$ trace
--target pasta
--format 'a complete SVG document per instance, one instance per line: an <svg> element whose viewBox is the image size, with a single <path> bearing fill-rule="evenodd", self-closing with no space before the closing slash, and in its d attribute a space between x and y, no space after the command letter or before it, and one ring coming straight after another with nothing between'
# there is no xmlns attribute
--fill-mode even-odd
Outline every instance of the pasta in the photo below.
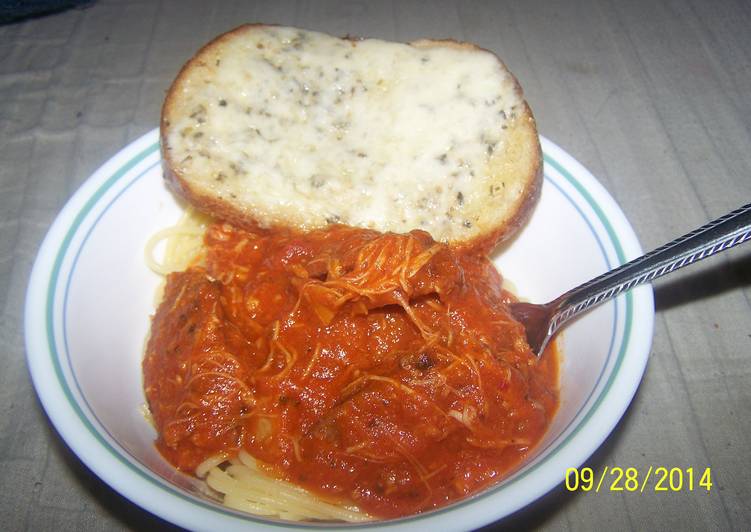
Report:
<svg viewBox="0 0 751 532"><path fill-rule="evenodd" d="M370 520L369 516L354 506L345 506L329 503L301 488L290 483L278 480L259 470L255 460L246 451L240 451L236 457L231 457L226 453L219 453L206 459L195 468L195 476L204 479L213 492L219 494L224 505L231 508L259 515L292 520L335 520L349 522L360 522ZM163 276L186 269L190 266L201 262L203 251L203 238L211 219L189 207L176 225L157 231L147 242L145 248L145 262L152 271ZM164 247L161 260L157 258L157 248L161 243ZM157 303L162 297L162 286L157 293ZM145 408L145 417L151 420L151 413Z"/></svg>
<svg viewBox="0 0 751 532"><path fill-rule="evenodd" d="M211 222L210 218L197 212L193 208L188 208L177 224L158 231L151 236L145 245L144 256L147 266L156 273L164 276L174 272L182 271L192 265L200 262L203 251L203 237L207 227ZM162 260L158 259L157 249L160 244L164 245Z"/></svg>
<svg viewBox="0 0 751 532"><path fill-rule="evenodd" d="M157 448L177 467L204 479L229 507L257 514L290 519L357 521L405 515L436 508L487 487L515 467L542 436L557 407L557 368L554 350L540 361L528 349L523 329L506 311L512 296L501 288L501 279L487 258L453 250L418 231L403 236L340 226L307 234L246 232L226 224L211 224L190 214L174 228L156 234L147 247L151 266L168 277L162 301L154 319L144 362L145 391L158 433ZM165 255L161 262L152 258L158 244L166 238Z"/></svg>
<svg viewBox="0 0 751 532"><path fill-rule="evenodd" d="M259 470L256 461L246 452L241 450L236 458L231 459L225 468L215 465L209 468L206 477L207 484L216 491L223 494L223 503L229 507L259 515L278 517L291 520L335 520L351 522L369 521L369 516L353 506L348 507L326 502L298 486L272 478Z"/></svg>

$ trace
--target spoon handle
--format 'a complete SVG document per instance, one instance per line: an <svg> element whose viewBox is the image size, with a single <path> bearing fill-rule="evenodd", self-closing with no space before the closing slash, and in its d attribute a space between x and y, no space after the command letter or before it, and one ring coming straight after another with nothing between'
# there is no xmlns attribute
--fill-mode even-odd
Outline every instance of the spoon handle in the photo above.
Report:
<svg viewBox="0 0 751 532"><path fill-rule="evenodd" d="M565 293L551 303L556 309L549 331L551 336L566 322L587 309L614 297L640 284L647 282L690 264L735 246L751 238L751 204L747 204L721 217L646 254L577 287Z"/></svg>

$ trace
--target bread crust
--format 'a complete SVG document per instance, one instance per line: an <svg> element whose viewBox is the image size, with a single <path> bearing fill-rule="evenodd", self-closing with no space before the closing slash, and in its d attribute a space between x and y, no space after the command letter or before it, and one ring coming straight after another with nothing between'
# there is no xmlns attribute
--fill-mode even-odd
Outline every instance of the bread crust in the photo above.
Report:
<svg viewBox="0 0 751 532"><path fill-rule="evenodd" d="M190 179L179 171L177 161L173 160L167 137L170 124L168 117L176 104L179 89L192 69L200 65L206 56L225 42L244 32L273 25L253 23L246 24L220 35L202 47L181 69L169 89L162 108L160 126L161 153L164 178L169 188L199 210L217 218L249 230L265 232L281 229L290 229L285 223L270 219L251 207L242 208L220 197L203 193L191 184ZM454 247L488 254L500 243L513 237L528 220L540 196L543 174L542 154L535 120L529 105L523 97L523 92L519 82L497 55L474 44L448 39L421 39L407 44L419 48L442 47L483 51L492 54L510 76L515 90L521 97L522 109L515 120L515 126L527 140L531 149L527 155L528 159L524 191L515 201L507 214L501 222L479 234L467 239L447 241ZM297 225L291 229L308 230L318 226ZM354 41L361 39L349 35L343 38ZM492 209L493 205L489 203L485 208Z"/></svg>
<svg viewBox="0 0 751 532"><path fill-rule="evenodd" d="M171 155L167 138L167 132L170 124L167 118L176 102L174 95L185 80L189 71L198 65L204 55L215 47L220 46L222 42L250 29L271 26L266 24L250 23L245 24L218 36L200 48L181 68L168 90L162 107L160 121L160 149L162 157L163 178L170 189L200 211L243 228L258 231L265 231L271 229L262 225L254 218L236 209L233 205L212 196L200 193L190 186L190 182L176 170L177 166Z"/></svg>
<svg viewBox="0 0 751 532"><path fill-rule="evenodd" d="M514 90L523 97L523 109L518 119L522 121L522 126L537 140L529 170L528 184L525 192L516 203L513 214L502 224L489 231L466 241L452 242L457 248L478 251L488 254L500 244L514 237L528 221L540 197L543 179L543 160L541 147L535 119L531 109L523 95L523 90L519 81L497 54L473 43L459 41L452 39L422 39L408 43L413 46L445 46L463 49L474 49L492 54L509 74L514 83Z"/></svg>

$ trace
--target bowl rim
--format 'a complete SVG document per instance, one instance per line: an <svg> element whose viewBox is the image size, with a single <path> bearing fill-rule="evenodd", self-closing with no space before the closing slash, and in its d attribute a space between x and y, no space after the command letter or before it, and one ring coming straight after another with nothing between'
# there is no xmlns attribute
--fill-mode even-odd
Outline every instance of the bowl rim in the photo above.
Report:
<svg viewBox="0 0 751 532"><path fill-rule="evenodd" d="M54 296L62 261L79 226L109 187L136 171L146 172L159 162L158 129L154 129L119 151L88 178L68 201L48 230L35 260L27 290L24 321L27 361L34 386L44 408L57 431L82 462L114 489L139 506L176 524L190 528L211 528L220 514L228 518L222 525L239 528L253 525L271 529L330 528L331 524L292 523L265 519L234 511L194 497L128 459L118 444L94 426L68 389L60 367L55 338ZM500 484L469 498L427 513L397 519L337 527L408 529L416 525L439 524L444 528L453 526L446 518L450 512L454 527L477 527L507 516L534 501L561 483L564 477L551 474L556 468L578 467L596 450L615 427L633 398L645 369L651 346L654 323L653 293L650 285L644 285L618 297L625 301L625 329L615 364L594 402L584 401L589 409L569 434L554 439L555 448L541 459ZM620 264L643 253L633 229L618 205L591 173L561 148L541 136L546 176L551 170L564 177L589 204L610 238ZM516 483L520 495L499 515L494 496Z"/></svg>

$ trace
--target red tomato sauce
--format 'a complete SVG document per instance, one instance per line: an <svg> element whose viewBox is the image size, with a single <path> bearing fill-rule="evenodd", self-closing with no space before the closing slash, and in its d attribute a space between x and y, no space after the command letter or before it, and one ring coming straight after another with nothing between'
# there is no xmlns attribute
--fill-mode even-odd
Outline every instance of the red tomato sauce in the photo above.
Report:
<svg viewBox="0 0 751 532"><path fill-rule="evenodd" d="M211 225L205 237L206 257L202 265L168 276L163 300L155 315L143 365L145 393L158 431L157 449L177 468L192 473L198 464L216 453L247 450L273 475L306 487L326 500L351 502L375 517L396 517L440 507L490 486L519 464L544 433L558 407L557 356L554 346L539 361L529 350L522 326L511 317L507 307L514 297L501 288L501 277L487 258L435 243L427 233L390 234L339 226L302 235L290 233L255 234L224 224Z"/></svg>

